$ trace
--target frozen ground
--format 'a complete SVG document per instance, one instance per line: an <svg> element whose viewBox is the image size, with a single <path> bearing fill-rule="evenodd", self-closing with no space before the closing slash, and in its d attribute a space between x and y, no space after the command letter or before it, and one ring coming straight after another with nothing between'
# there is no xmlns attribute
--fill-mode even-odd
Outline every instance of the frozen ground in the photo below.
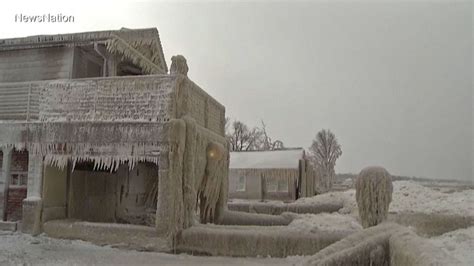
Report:
<svg viewBox="0 0 474 266"><path fill-rule="evenodd" d="M290 257L285 259L267 258L238 258L216 257L201 257L182 254L177 255L169 254L123 250L107 247L101 247L82 241L52 239L44 236L34 237L17 233L0 232L0 265L22 264L49 265L108 264L135 265L151 264L168 265L297 265L303 257ZM474 216L474 189L446 189L442 187L426 187L418 183L407 181L395 181L394 186L393 199L390 209L390 213L407 212L436 213ZM355 189L345 191L328 193L310 198L299 199L296 203L341 202L344 207L337 213L307 214L301 214L288 226L295 230L307 232L349 230L353 231L362 229L357 220L357 207L355 201ZM466 265L474 265L474 226L469 228L456 230L428 239L435 245L444 249ZM281 204L276 201L271 204Z"/></svg>
<svg viewBox="0 0 474 266"><path fill-rule="evenodd" d="M474 216L474 190L469 188L465 189L452 189L441 184L437 186L427 187L412 181L395 181L389 212L394 213L407 212L433 214L450 214L466 216ZM303 198L296 201L302 203L317 203L330 201L335 202L341 202L344 207L337 213L328 214L326 213L314 215L310 214L299 215L289 226L299 230L313 232L319 230L359 230L361 227L356 218L357 212L357 206L355 200L355 190L351 189L346 191L332 192L310 198ZM463 265L474 265L474 226L469 228L456 230L430 239L433 244L442 248L459 260L463 262Z"/></svg>
<svg viewBox="0 0 474 266"><path fill-rule="evenodd" d="M390 212L401 212L405 211L412 212L431 213L452 214L474 216L474 190L468 189L460 191L444 190L440 190L437 188L430 188L414 182L408 181L398 181L394 183L393 199L390 208Z"/></svg>
<svg viewBox="0 0 474 266"><path fill-rule="evenodd" d="M302 258L292 257L286 259L266 258L240 258L218 257L201 257L182 254L177 255L151 252L142 252L126 250L121 250L109 247L102 247L94 245L90 243L78 240L63 240L50 238L43 236L34 237L18 233L4 232L0 230L0 265L184 265L282 265L295 265Z"/></svg>
<svg viewBox="0 0 474 266"><path fill-rule="evenodd" d="M446 186L442 183L436 184L430 183L430 188L419 183L411 181L395 181L389 213L404 213L409 212L414 213L437 214L449 214L465 216L474 216L474 190L467 187L464 190L457 186L454 190L452 185ZM357 219L357 205L355 199L355 190L352 189L344 191L331 192L309 198L302 198L294 203L315 203L334 202L340 203L344 206L338 213L304 214L297 215L297 218L288 226L298 231L313 232L320 230L335 231L342 230L348 230L353 231L363 229ZM467 265L474 265L474 227L467 229L462 229L447 233L441 236L435 237L430 239L434 243L444 249ZM283 204L273 202L270 204Z"/></svg>
<svg viewBox="0 0 474 266"><path fill-rule="evenodd" d="M459 191L455 191L451 189L443 189L426 187L418 183L411 181L395 181L393 193L389 211L390 213L409 212L451 214L470 216L474 216L474 189L469 189ZM344 207L339 213L353 213L357 211L357 206L355 200L355 189L344 191L332 192L310 198L301 198L296 202L305 203L314 203L331 201L334 202L342 202Z"/></svg>
<svg viewBox="0 0 474 266"><path fill-rule="evenodd" d="M433 244L443 249L447 252L455 257L463 263L463 265L474 265L474 227L470 227L465 229L461 229L446 233L440 236L431 238L430 241Z"/></svg>

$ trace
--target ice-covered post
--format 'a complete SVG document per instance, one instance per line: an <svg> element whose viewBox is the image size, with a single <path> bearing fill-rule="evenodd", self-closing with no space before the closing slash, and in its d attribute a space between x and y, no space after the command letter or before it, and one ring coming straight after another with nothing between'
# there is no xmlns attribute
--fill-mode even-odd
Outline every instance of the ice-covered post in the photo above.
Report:
<svg viewBox="0 0 474 266"><path fill-rule="evenodd" d="M261 197L261 202L264 202L266 198L267 187L266 186L266 178L263 176L262 175L260 179L261 183L261 187L260 185L261 191L260 195Z"/></svg>
<svg viewBox="0 0 474 266"><path fill-rule="evenodd" d="M156 217L156 228L159 235L170 237L173 245L176 236L179 231L183 229L185 220L184 216L183 189L183 161L185 148L186 132L186 126L184 120L178 119L172 119L167 124L167 133L168 151L160 154L159 165L159 172L158 193Z"/></svg>
<svg viewBox="0 0 474 266"><path fill-rule="evenodd" d="M23 206L22 229L23 232L35 235L41 233L41 224L42 202L42 193L43 173L43 169L44 163L42 155L33 154L29 151L28 166L28 175L27 194L27 198L23 200Z"/></svg>
<svg viewBox="0 0 474 266"><path fill-rule="evenodd" d="M355 183L356 193L356 199L362 224L364 228L374 226L387 219L388 212L390 203L392 199L392 193L393 189L391 177L387 170L381 167L367 167L362 170L358 176Z"/></svg>
<svg viewBox="0 0 474 266"><path fill-rule="evenodd" d="M7 195L9 184L10 171L12 154L12 148L10 147L5 147L2 149L3 155L2 162L2 166L0 178L0 212L1 218L0 216L0 221L5 220L6 216L6 211Z"/></svg>

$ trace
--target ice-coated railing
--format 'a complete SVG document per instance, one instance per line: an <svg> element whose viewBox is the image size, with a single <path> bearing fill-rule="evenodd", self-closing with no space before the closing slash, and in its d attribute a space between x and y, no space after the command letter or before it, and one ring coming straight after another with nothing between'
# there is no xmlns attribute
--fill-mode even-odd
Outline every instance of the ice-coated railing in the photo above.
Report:
<svg viewBox="0 0 474 266"><path fill-rule="evenodd" d="M68 80L57 80L9 83L0 83L0 120L13 120L30 121L35 120L48 121L146 121L163 122L169 120L172 101L173 88L175 84L175 78L168 75L156 75L154 76L142 76L74 79Z"/></svg>
<svg viewBox="0 0 474 266"><path fill-rule="evenodd" d="M185 77L177 75L144 75L142 76L110 77L57 80L5 83L0 83L0 121L23 121L58 122L91 121L133 121L166 122L173 118L180 118L186 115L194 119L199 125L220 135L224 134L225 114L225 108L197 85Z"/></svg>

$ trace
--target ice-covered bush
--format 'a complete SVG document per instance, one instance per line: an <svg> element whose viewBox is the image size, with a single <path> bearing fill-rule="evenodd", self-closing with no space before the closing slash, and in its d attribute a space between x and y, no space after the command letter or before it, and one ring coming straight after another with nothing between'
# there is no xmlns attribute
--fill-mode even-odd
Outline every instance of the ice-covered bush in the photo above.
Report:
<svg viewBox="0 0 474 266"><path fill-rule="evenodd" d="M390 203L392 199L392 195L393 189L391 177L387 170L381 167L367 167L362 170L356 180L355 186L356 190L356 199L362 224L364 228L374 226L380 223L387 218Z"/></svg>

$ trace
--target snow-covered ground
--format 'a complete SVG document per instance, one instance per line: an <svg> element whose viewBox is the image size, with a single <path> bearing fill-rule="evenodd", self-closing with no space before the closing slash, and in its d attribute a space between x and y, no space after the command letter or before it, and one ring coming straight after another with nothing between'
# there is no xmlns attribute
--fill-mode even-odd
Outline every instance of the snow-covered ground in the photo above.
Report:
<svg viewBox="0 0 474 266"><path fill-rule="evenodd" d="M474 190L470 189L452 192L448 190L444 190L446 192L428 187L422 185L411 181L398 181L394 183L394 189L392 202L390 206L389 212L415 212L428 213L453 214L469 216L474 216Z"/></svg>
<svg viewBox="0 0 474 266"><path fill-rule="evenodd" d="M0 231L0 265L184 265L276 265L296 265L301 258L293 257L283 259L269 258L242 258L220 257L211 257L193 256L185 254L168 254L152 252L142 252L126 250L121 250L109 247L103 247L94 245L90 243L78 240L64 240L51 238L41 235L37 237L33 237L29 235Z"/></svg>
<svg viewBox="0 0 474 266"><path fill-rule="evenodd" d="M397 181L393 183L394 187L389 212L394 213L409 212L431 214L449 214L474 217L474 189L443 189L442 184L434 187L427 187L413 181ZM356 218L357 212L357 205L355 199L355 189L344 191L332 192L309 198L301 198L295 203L312 203L335 202L341 202L344 207L337 213L328 214L324 213L315 215L311 214L307 214L299 215L289 226L302 231L314 232L320 230L357 230L362 228ZM474 226L469 228L456 230L430 239L433 244L442 248L459 260L463 262L463 265L474 265Z"/></svg>
<svg viewBox="0 0 474 266"><path fill-rule="evenodd" d="M290 257L285 259L267 258L200 257L181 254L176 255L150 252L141 252L97 246L84 241L51 239L45 236L34 237L17 233L4 232L0 231L0 265L34 264L63 265L104 264L138 265L149 264L172 265L298 265L303 257ZM390 208L390 213L409 212L452 214L467 216L474 216L474 190L470 189L443 189L439 187L427 187L413 181L395 181L394 185L393 198ZM307 232L328 231L354 231L363 229L357 219L357 206L355 200L355 189L344 191L332 192L310 198L299 199L295 204L304 203L317 203L340 202L344 207L336 213L306 214L295 215L296 219L288 226L294 230ZM460 229L427 239L432 243L448 252L466 265L474 265L474 226L466 229ZM271 204L283 204L277 202Z"/></svg>
<svg viewBox="0 0 474 266"><path fill-rule="evenodd" d="M389 213L409 212L450 214L454 214L468 216L474 216L474 190L470 189L459 191L446 190L427 187L412 181L393 181L394 188L392 196L392 201L389 209ZM344 214L353 212L357 210L357 205L355 199L355 190L351 189L346 191L331 192L313 197L309 198L301 198L295 203L308 203L333 202L342 202L344 208L338 212Z"/></svg>
<svg viewBox="0 0 474 266"><path fill-rule="evenodd" d="M470 228L460 229L446 233L440 236L430 238L430 242L436 246L440 247L463 263L463 265L474 265L474 227L468 227Z"/></svg>

